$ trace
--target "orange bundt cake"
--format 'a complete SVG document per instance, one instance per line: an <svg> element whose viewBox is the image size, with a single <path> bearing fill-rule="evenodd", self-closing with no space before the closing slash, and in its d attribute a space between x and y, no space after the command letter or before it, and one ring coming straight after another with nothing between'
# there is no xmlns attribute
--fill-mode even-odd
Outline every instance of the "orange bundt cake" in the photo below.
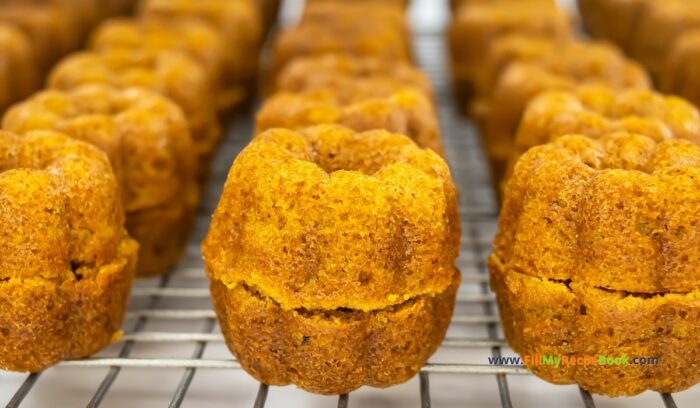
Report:
<svg viewBox="0 0 700 408"><path fill-rule="evenodd" d="M198 159L199 178L201 182L207 179L210 162L222 134L221 128L216 114L214 90L204 68L193 59L179 52L155 52L147 50L130 50L123 49L103 52L88 52L76 53L66 58L53 69L48 81L48 87L61 90L70 90L85 84L107 84L118 88L133 87L141 87L157 92L175 102L185 113Z"/></svg>
<svg viewBox="0 0 700 408"><path fill-rule="evenodd" d="M525 1L503 4L496 2L477 2L460 7L454 16L448 32L452 59L452 72L455 89L461 103L466 103L473 94L474 81L482 61L495 40L504 35L513 34L524 36L540 36L552 39L567 39L572 36L570 24L566 15L550 2L536 2Z"/></svg>
<svg viewBox="0 0 700 408"><path fill-rule="evenodd" d="M292 61L282 70L277 79L277 90L285 92L302 92L328 88L332 89L341 94L348 93L343 98L350 99L355 91L359 84L370 84L365 86L360 85L363 89L363 94L368 96L372 90L375 96L386 96L388 88L393 91L399 88L411 87L421 91L432 100L434 96L433 88L429 78L425 73L406 61L392 61L375 57L360 57L338 53L296 58Z"/></svg>
<svg viewBox="0 0 700 408"><path fill-rule="evenodd" d="M432 151L420 149L407 137L382 131L358 133L341 126L325 125L297 131L274 129L258 135L235 160L210 229L202 247L218 317L229 347L246 371L267 385L293 384L316 393L339 395L365 385L384 387L405 381L414 376L443 339L451 316L460 274L453 265L458 254L460 230L455 191L447 165Z"/></svg>
<svg viewBox="0 0 700 408"><path fill-rule="evenodd" d="M69 14L65 9L53 4L11 3L0 6L0 21L11 24L23 31L31 41L37 63L42 73L46 72L60 57L77 48L81 40L79 30L70 18Z"/></svg>
<svg viewBox="0 0 700 408"><path fill-rule="evenodd" d="M104 52L115 50L129 50L144 49L151 52L180 51L201 63L206 70L211 82L219 91L225 94L220 103L221 109L225 109L245 98L245 90L240 83L236 84L232 83L227 73L228 51L224 38L213 28L209 24L191 19L180 19L176 21L167 21L155 19L114 18L103 23L95 29L90 38L90 48L95 51ZM221 87L227 88L221 91Z"/></svg>
<svg viewBox="0 0 700 408"><path fill-rule="evenodd" d="M225 42L227 50L227 74L235 84L249 80L257 75L259 54L263 36L262 18L257 0L240 0L232 1L210 0L142 0L139 14L146 19L159 19L165 22L169 23L182 19L193 19L207 23L219 32Z"/></svg>
<svg viewBox="0 0 700 408"><path fill-rule="evenodd" d="M658 365L600 365L555 367L529 364L534 373L549 381L562 384L577 383L589 391L613 396L638 394L648 389L663 392L678 392L700 381L700 357L687 354L699 348L700 283L700 147L686 140L666 140L659 142L642 135L619 133L593 139L582 136L564 136L551 143L533 148L522 156L507 187L493 253L489 260L492 287L497 294L504 330L515 351L522 355L599 356L658 357Z"/></svg>
<svg viewBox="0 0 700 408"><path fill-rule="evenodd" d="M6 132L0 132L0 306L0 369L27 372L38 372L65 359L86 357L107 345L117 336L123 319L134 274L138 244L128 236L124 228L124 214L121 203L118 184L106 157L94 147L53 132L34 132L22 137Z"/></svg>
<svg viewBox="0 0 700 408"><path fill-rule="evenodd" d="M361 4L364 6L371 6L376 5L398 7L405 9L409 4L410 0L306 0L305 4L309 5L320 4L346 4L350 3L355 4Z"/></svg>
<svg viewBox="0 0 700 408"><path fill-rule="evenodd" d="M503 5L508 6L506 5L517 3L531 3L535 4L540 3L546 6L556 5L556 0L449 0L450 8L453 13L458 11L458 9L464 5L473 4L480 4L489 3Z"/></svg>
<svg viewBox="0 0 700 408"><path fill-rule="evenodd" d="M319 124L338 124L346 126L356 131L383 129L408 136L421 147L429 148L444 157L445 152L441 137L437 115L431 101L420 92L410 89L399 89L382 97L356 95L352 100L345 100L332 89L322 89L301 93L292 93L284 92L276 94L267 99L257 114L256 129L257 133L274 128L300 129Z"/></svg>
<svg viewBox="0 0 700 408"><path fill-rule="evenodd" d="M474 114L481 127L484 142L492 167L493 182L497 184L502 181L507 162L514 149L514 139L523 114L530 100L543 92L553 90L569 90L581 85L594 84L601 84L617 89L626 89L630 88L649 89L649 79L644 70L636 63L624 57L620 51L610 45L599 43L570 42L565 46L561 46L555 51L524 62L512 62L501 74L491 95L475 103Z"/></svg>
<svg viewBox="0 0 700 408"><path fill-rule="evenodd" d="M9 24L0 22L0 61L4 61L0 66L0 114L6 110L11 104L29 95L39 87L39 72L30 41L21 31Z"/></svg>
<svg viewBox="0 0 700 408"><path fill-rule="evenodd" d="M303 10L300 22L300 25L321 25L327 27L336 27L339 25L361 25L368 21L381 22L382 24L395 30L403 35L408 46L410 35L406 14L404 10L388 4L383 4L379 2L373 3L359 3L355 1L340 2L337 1L333 2L307 3Z"/></svg>
<svg viewBox="0 0 700 408"><path fill-rule="evenodd" d="M601 38L612 42L616 44L627 51L629 51L633 40L637 31L637 25L647 3L653 2L649 0L578 0L579 9L584 26L589 33L595 37Z"/></svg>
<svg viewBox="0 0 700 408"><path fill-rule="evenodd" d="M658 86L662 91L681 96L700 106L700 81L697 76L698 69L700 69L700 28L688 30L681 34L670 49L668 56L660 72L658 80Z"/></svg>
<svg viewBox="0 0 700 408"><path fill-rule="evenodd" d="M129 233L140 243L138 275L147 276L165 272L178 260L185 246L192 224L198 197L198 185L195 180L196 170L196 159L184 116L177 106L165 98L145 90L134 88L120 90L103 85L86 85L67 92L52 90L42 92L9 110L3 120L3 128L23 135L36 130L54 130L95 145L108 155L120 182Z"/></svg>
<svg viewBox="0 0 700 408"><path fill-rule="evenodd" d="M480 104L492 94L502 73L511 64L515 62L521 62L536 61L556 53L562 48L578 45L572 43L574 39L566 38L551 38L540 36L524 36L516 33L503 35L493 41L491 46L486 52L481 62L474 70L474 98L468 108L478 117L478 112L473 112L478 109ZM587 47L588 41L583 47Z"/></svg>
<svg viewBox="0 0 700 408"><path fill-rule="evenodd" d="M362 58L369 57L380 58L391 62L411 60L411 55L409 51L405 34L376 20L354 21L329 26L321 24L305 24L282 31L275 41L271 72L273 80L282 69L291 61L299 57L314 56L330 53L344 53Z"/></svg>
<svg viewBox="0 0 700 408"><path fill-rule="evenodd" d="M658 142L669 139L685 139L700 145L700 114L695 106L680 98L660 94L653 91L640 89L616 90L603 86L580 86L570 91L555 91L542 93L529 103L516 134L514 149L511 155L506 176L506 181L511 174L520 156L530 148L553 141L564 135L575 134L596 138L615 132L625 132L643 135L651 138Z"/></svg>
<svg viewBox="0 0 700 408"><path fill-rule="evenodd" d="M700 2L683 0L665 0L663 1L647 1L641 12L634 34L630 52L632 56L642 62L656 80L662 69L669 53L674 43L683 32L692 28L700 28Z"/></svg>

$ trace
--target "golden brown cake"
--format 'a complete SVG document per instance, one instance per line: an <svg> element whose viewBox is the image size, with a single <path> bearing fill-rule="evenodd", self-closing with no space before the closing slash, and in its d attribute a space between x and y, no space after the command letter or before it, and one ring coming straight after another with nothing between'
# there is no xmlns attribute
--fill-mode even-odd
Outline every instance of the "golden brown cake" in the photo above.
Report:
<svg viewBox="0 0 700 408"><path fill-rule="evenodd" d="M539 278L506 266L494 256L489 261L492 288L497 294L502 326L511 347L521 355L538 361L527 366L538 377L556 384L577 384L590 392L614 397L635 395L648 390L671 393L684 390L700 382L699 359L696 355L688 356L687 350L695 350L699 348L700 291L651 295L609 290L584 285L574 281L569 283L556 280ZM557 368L542 364L542 356L571 356L592 359L588 366L563 364ZM627 357L628 364L599 365L598 356ZM633 358L658 358L658 363L633 364Z"/></svg>
<svg viewBox="0 0 700 408"><path fill-rule="evenodd" d="M580 134L588 137L597 138L613 132L623 132L639 134L649 137L658 142L669 139L685 139L700 145L700 114L694 106L680 98L664 95L648 90L639 89L617 90L602 86L582 86L569 91L555 91L542 93L529 103L516 134L514 150L511 155L505 180L509 178L517 161L524 152L533 147L553 141L562 136L572 134Z"/></svg>
<svg viewBox="0 0 700 408"><path fill-rule="evenodd" d="M223 38L227 48L227 74L235 84L255 78L258 68L259 53L263 35L263 21L257 0L240 0L232 1L210 0L143 0L140 5L140 15L150 19L161 19L167 23L176 21L180 19L195 19L209 24L218 31Z"/></svg>
<svg viewBox="0 0 700 408"><path fill-rule="evenodd" d="M80 42L86 37L92 27L102 18L107 17L103 11L105 4L109 1L101 0L0 0L3 5L17 4L26 5L30 5L36 7L54 6L60 8L63 18L67 19L74 29Z"/></svg>
<svg viewBox="0 0 700 408"><path fill-rule="evenodd" d="M545 6L556 5L556 0L450 0L450 8L453 13L458 11L459 8L465 5L472 4L483 4L487 3L503 5L508 5L516 3L530 3L535 4L539 3L545 5Z"/></svg>
<svg viewBox="0 0 700 408"><path fill-rule="evenodd" d="M391 62L402 61L410 61L411 57L404 33L384 24L380 21L368 20L362 22L352 21L329 26L321 24L305 24L282 31L275 41L271 72L273 80L282 69L291 61L296 58L310 56L316 56L328 53L343 53L362 58L367 57L380 58Z"/></svg>
<svg viewBox="0 0 700 408"><path fill-rule="evenodd" d="M515 2L505 5L498 2L479 2L466 4L459 8L453 19L448 32L452 59L452 73L456 93L461 103L466 103L471 97L474 91L474 82L476 73L487 52L495 40L504 35L511 34L518 34L524 36L539 36L551 39L568 39L572 36L570 24L565 14L557 8L554 4L534 2Z"/></svg>
<svg viewBox="0 0 700 408"><path fill-rule="evenodd" d="M356 131L365 131L379 129L385 129L391 132L404 134L414 140L420 147L429 148L444 157L445 151L442 143L437 115L431 101L420 92L410 89L398 89L384 96L378 97L372 96L354 95L352 99L346 100L332 89L321 89L302 93L291 93L285 92L276 94L267 99L257 114L256 123L257 133L274 128L301 129L310 126L324 124L338 124L346 126Z"/></svg>
<svg viewBox="0 0 700 408"><path fill-rule="evenodd" d="M11 104L29 95L39 87L39 72L30 41L21 31L10 24L0 22L0 61L4 61L0 66L0 114L6 110Z"/></svg>
<svg viewBox="0 0 700 408"><path fill-rule="evenodd" d="M503 71L512 63L521 62L536 61L556 53L562 48L572 46L577 47L570 38L551 38L540 36L525 36L517 34L506 34L495 39L474 71L474 100L470 107L473 111L480 104L482 99L487 99L493 92Z"/></svg>
<svg viewBox="0 0 700 408"><path fill-rule="evenodd" d="M578 0L579 9L584 26L592 36L611 41L627 51L631 50L631 45L637 33L637 25L647 3L652 2L649 0Z"/></svg>
<svg viewBox="0 0 700 408"><path fill-rule="evenodd" d="M179 258L189 235L198 198L198 186L195 180L196 160L184 115L176 105L155 93L137 88L120 90L103 85L86 85L67 92L52 90L39 93L8 111L3 120L3 128L22 135L37 130L54 130L95 145L108 155L120 182L129 233L141 244L139 256L138 274L142 277L166 272Z"/></svg>
<svg viewBox="0 0 700 408"><path fill-rule="evenodd" d="M207 179L209 165L222 133L216 114L214 91L210 83L206 72L200 64L186 55L179 52L154 52L146 50L112 50L104 52L84 52L71 55L55 67L48 80L48 87L61 90L70 90L85 84L107 84L118 88L133 87L141 87L157 92L175 102L185 113L198 160L199 178L201 182Z"/></svg>
<svg viewBox="0 0 700 408"><path fill-rule="evenodd" d="M364 6L376 6L374 5L388 6L406 8L410 0L306 0L305 5L326 4L340 5L351 4L361 4Z"/></svg>
<svg viewBox="0 0 700 408"><path fill-rule="evenodd" d="M315 2L307 3L303 10L300 22L300 26L309 24L333 27L340 25L361 25L368 21L379 22L386 26L395 30L405 36L405 42L409 42L410 33L404 10L393 5L379 2L358 2L356 1L341 2L335 1Z"/></svg>
<svg viewBox="0 0 700 408"><path fill-rule="evenodd" d="M145 19L115 18L102 23L92 34L90 41L90 48L95 51L104 52L115 50L146 50L150 52L178 51L186 54L199 62L204 67L213 86L223 94L220 104L222 109L228 108L228 104L239 102L245 97L245 90L240 83L234 84L227 78L226 67L229 52L224 39L216 30L206 23L191 19L180 19L176 21L167 21L156 19ZM222 86L228 89L221 90Z"/></svg>
<svg viewBox="0 0 700 408"><path fill-rule="evenodd" d="M693 102L696 106L700 106L700 80L697 76L698 69L700 69L700 28L688 30L681 34L671 47L658 79L658 87L663 91L684 97Z"/></svg>
<svg viewBox="0 0 700 408"><path fill-rule="evenodd" d="M687 350L698 349L700 305L700 147L686 140L668 140L657 142L645 136L619 133L604 136L596 140L579 135L562 137L551 143L533 148L523 155L507 188L493 253L489 260L492 287L497 294L505 333L514 350L522 355L597 356L659 357L658 365L601 366L597 364L556 368L528 364L534 373L549 381L562 384L577 383L589 391L613 396L637 394L648 389L664 392L678 392L700 381L697 356L687 357Z"/></svg>
<svg viewBox="0 0 700 408"><path fill-rule="evenodd" d="M280 385L292 383L315 393L337 394L351 391L363 385L387 386L410 379L441 342L450 319L460 273L453 266L458 253L460 231L455 190L447 165L432 151L420 149L407 137L382 131L358 133L341 126L323 125L298 132L278 128L258 135L235 160L210 229L202 247L211 283L216 310L230 349L249 373L267 384Z"/></svg>
<svg viewBox="0 0 700 408"><path fill-rule="evenodd" d="M631 55L642 63L656 79L662 70L670 49L679 36L688 29L700 27L700 2L681 0L665 0L663 1L647 1L640 15L634 34L631 46Z"/></svg>
<svg viewBox="0 0 700 408"><path fill-rule="evenodd" d="M27 4L23 2L4 4L0 8L0 22L8 23L13 25L25 33L31 42L37 63L42 73L46 72L60 57L77 48L81 40L79 31L66 9L53 4Z"/></svg>
<svg viewBox="0 0 700 408"><path fill-rule="evenodd" d="M335 90L344 99L351 99L357 88L362 88L362 95L384 96L388 93L400 88L410 87L422 92L433 101L434 93L432 85L427 75L408 62L402 61L392 61L375 57L358 57L347 54L324 54L322 55L296 58L283 69L277 79L277 90L285 92L302 92L328 88Z"/></svg>
<svg viewBox="0 0 700 408"><path fill-rule="evenodd" d="M618 49L604 43L570 42L552 52L524 62L512 62L501 74L491 95L483 100L477 101L478 105L474 109L475 115L480 124L485 145L492 167L493 182L497 185L503 178L507 162L514 149L514 139L523 114L530 100L542 92L556 90L569 90L581 85L600 84L616 89L649 89L649 80L647 74L638 64L624 57Z"/></svg>
<svg viewBox="0 0 700 408"><path fill-rule="evenodd" d="M65 359L86 357L107 345L118 335L134 274L138 245L126 234L118 184L107 159L100 151L89 145L52 132L34 132L22 137L6 132L0 133L0 253L0 368L13 371L38 372Z"/></svg>

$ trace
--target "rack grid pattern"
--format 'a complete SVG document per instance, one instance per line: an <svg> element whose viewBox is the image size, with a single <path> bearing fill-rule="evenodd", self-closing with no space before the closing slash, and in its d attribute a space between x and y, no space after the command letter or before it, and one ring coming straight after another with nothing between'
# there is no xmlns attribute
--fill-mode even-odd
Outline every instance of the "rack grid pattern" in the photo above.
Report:
<svg viewBox="0 0 700 408"><path fill-rule="evenodd" d="M108 367L109 369L87 404L88 407L98 407L108 395L113 384L124 368L163 368L183 372L179 384L172 394L170 407L180 407L198 369L238 370L241 366L233 359L212 359L203 357L208 345L223 342L223 336L215 331L216 319L212 309L164 308L159 304L166 299L188 300L197 299L204 301L210 297L204 283L206 279L198 246L206 232L210 215L216 204L231 161L248 141L252 131L252 117L249 113L246 118L239 118L222 149L216 164L211 187L206 194L193 238L186 257L171 275L159 279L156 285L135 287L132 293L132 306L137 305L129 310L117 357L94 357L82 360L64 362L60 366L75 367ZM449 337L442 343L444 348L488 350L493 356L500 356L503 348L507 346L501 335L494 296L489 289L485 259L490 249L490 241L497 225L497 212L496 203L486 170L486 165L474 127L458 115L454 109L444 65L445 55L442 33L416 33L415 45L418 61L433 79L437 93L443 133L454 177L460 192L460 208L463 231L462 244L458 265L463 272L463 286L458 294L458 305L480 306L482 313L455 313L451 325L479 325L486 328L487 337L478 339L471 338ZM530 374L524 367L458 363L448 364L429 363L424 366L419 374L420 400L415 402L424 408L431 408L430 382L432 373L459 375L491 375L497 383L502 408L513 406L508 386L508 375ZM186 343L194 345L191 357L182 359L136 358L131 357L136 343ZM146 322L157 319L198 321L203 323L201 332L145 332ZM7 405L8 408L19 407L42 373L28 375ZM267 385L260 383L254 403L255 408L265 407L269 389ZM580 391L583 407L596 407L593 397L584 390ZM660 398L666 408L677 407L671 395L663 394ZM338 396L337 407L347 407L352 395ZM199 285L184 286L182 282L199 281Z"/></svg>

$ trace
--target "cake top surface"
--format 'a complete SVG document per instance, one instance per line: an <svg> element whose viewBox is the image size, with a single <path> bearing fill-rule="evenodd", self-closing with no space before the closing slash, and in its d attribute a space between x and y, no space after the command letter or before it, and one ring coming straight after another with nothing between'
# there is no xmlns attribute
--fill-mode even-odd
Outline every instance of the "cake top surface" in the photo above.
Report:
<svg viewBox="0 0 700 408"><path fill-rule="evenodd" d="M532 136L555 138L568 133L580 132L591 137L597 137L613 131L624 131L646 135L657 141L676 138L685 139L700 145L700 114L694 106L681 98L660 94L650 90L640 89L615 90L606 86L580 86L570 91L554 91L541 94L530 103L526 111L516 139L516 144L530 145ZM530 133L545 131L547 135L534 135ZM543 143L550 140L538 140L537 143Z"/></svg>
<svg viewBox="0 0 700 408"><path fill-rule="evenodd" d="M451 284L459 243L459 225L456 204L456 195L447 164L433 152L418 148L408 137L381 130L358 133L342 126L323 125L298 131L271 129L257 136L235 160L203 249L210 276L231 288L241 284L254 288L281 305L284 309L333 310L340 308L369 311L399 304L418 295L440 293Z"/></svg>
<svg viewBox="0 0 700 408"><path fill-rule="evenodd" d="M44 279L62 281L66 279L76 280L75 272L86 274L96 273L102 265L112 262L124 237L124 217L117 180L105 155L93 146L50 131L36 131L22 137L2 130L0 134L0 238L0 279L40 277Z"/></svg>
<svg viewBox="0 0 700 408"><path fill-rule="evenodd" d="M79 87L69 91L49 90L38 93L29 99L10 108L3 119L3 128L25 135L31 131L56 129L74 138L88 142L98 147L107 154L123 187L124 201L127 211L137 211L164 204L186 190L186 186L193 181L193 175L196 171L196 163L192 151L192 141L184 114L177 105L162 96L140 88L129 88L119 89L104 85L94 84Z"/></svg>

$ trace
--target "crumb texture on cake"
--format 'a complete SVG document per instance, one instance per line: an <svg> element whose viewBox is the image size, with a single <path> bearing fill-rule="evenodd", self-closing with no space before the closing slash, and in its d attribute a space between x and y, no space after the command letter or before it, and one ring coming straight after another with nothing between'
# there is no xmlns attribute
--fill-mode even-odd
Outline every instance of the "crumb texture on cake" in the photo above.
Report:
<svg viewBox="0 0 700 408"><path fill-rule="evenodd" d="M344 308L366 311L384 308L421 295L442 293L451 283L454 262L458 253L460 231L455 190L447 165L437 154L419 148L405 136L382 131L358 133L342 126L323 125L298 132L276 128L261 134L238 156L232 168L203 249L210 277L232 287L242 282L257 287L286 310L301 308L330 310Z"/></svg>
<svg viewBox="0 0 700 408"><path fill-rule="evenodd" d="M38 131L22 136L0 131L0 368L14 371L37 372L67 358L80 358L92 354L109 343L121 325L135 271L138 245L126 234L119 187L106 157L96 148L54 132Z"/></svg>
<svg viewBox="0 0 700 408"><path fill-rule="evenodd" d="M574 281L601 288L643 293L675 292L686 293L700 287L700 233L700 148L691 142L680 140L655 141L645 136L628 134L611 134L595 140L581 136L566 136L546 145L536 147L527 152L516 165L514 174L507 186L498 235L495 240L495 252L510 269L544 278Z"/></svg>
<svg viewBox="0 0 700 408"><path fill-rule="evenodd" d="M382 84L375 81L344 93L333 88L319 89L302 93L283 92L273 95L263 104L256 117L257 133L273 128L302 129L313 125L328 124L337 124L346 126L356 131L367 131L381 129L408 136L422 148L429 148L444 157L445 153L436 112L432 102L420 92L406 87L398 87L381 96L374 96L382 88ZM387 88L392 88L391 82Z"/></svg>

